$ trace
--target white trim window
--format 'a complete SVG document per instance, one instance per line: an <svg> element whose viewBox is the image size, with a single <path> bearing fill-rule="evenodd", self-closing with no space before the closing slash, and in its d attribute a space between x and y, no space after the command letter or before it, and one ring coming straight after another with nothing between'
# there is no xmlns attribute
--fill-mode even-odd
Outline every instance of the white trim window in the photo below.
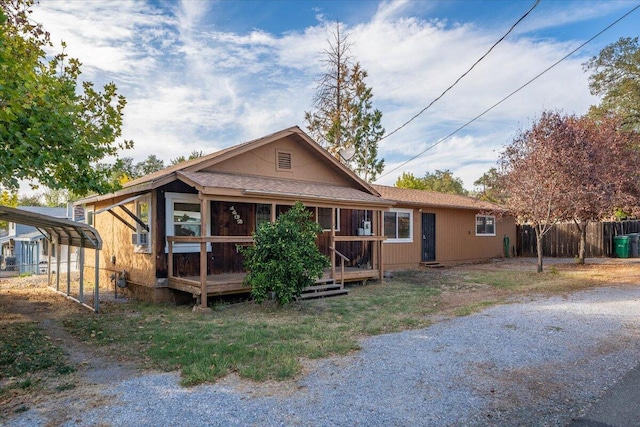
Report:
<svg viewBox="0 0 640 427"><path fill-rule="evenodd" d="M134 252L139 253L151 253L152 244L151 240L151 198L147 196L135 200L135 213L138 219L139 219L146 225L147 229L146 229L140 224L136 222L136 231L132 236L132 242L134 246Z"/></svg>
<svg viewBox="0 0 640 427"><path fill-rule="evenodd" d="M166 236L200 236L202 232L201 227L201 202L197 195L193 194L175 193L165 193L166 209ZM200 244L182 244L174 244L173 249L173 253L188 253L200 251ZM168 252L168 246L165 246L165 252ZM209 227L210 220L208 218L207 225ZM206 246L210 247L209 242Z"/></svg>
<svg viewBox="0 0 640 427"><path fill-rule="evenodd" d="M409 209L392 209L389 211L384 211L384 235L388 239L384 242L393 243L409 243L413 242L413 210Z"/></svg>
<svg viewBox="0 0 640 427"><path fill-rule="evenodd" d="M331 216L333 208L318 207L316 212L316 216L318 224L322 227L323 231L330 231L332 226ZM336 231L340 231L340 209L336 207L335 212L335 221Z"/></svg>
<svg viewBox="0 0 640 427"><path fill-rule="evenodd" d="M495 216L487 215L476 215L475 221L476 227L476 236L496 236L496 231L495 226L496 228Z"/></svg>

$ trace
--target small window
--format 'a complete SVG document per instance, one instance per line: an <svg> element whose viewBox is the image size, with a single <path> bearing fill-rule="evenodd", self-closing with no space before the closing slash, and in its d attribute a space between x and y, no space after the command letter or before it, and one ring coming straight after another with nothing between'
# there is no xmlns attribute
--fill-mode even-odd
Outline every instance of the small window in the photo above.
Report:
<svg viewBox="0 0 640 427"><path fill-rule="evenodd" d="M413 219L412 221L413 214L412 210L395 209L384 213L384 234L387 238L387 242L412 242L412 227Z"/></svg>
<svg viewBox="0 0 640 427"><path fill-rule="evenodd" d="M166 236L200 236L202 232L201 204L198 196L194 194L175 193L165 192L166 206ZM180 243L173 246L174 253L188 253L200 251L200 244ZM207 218L207 227L211 227L210 218ZM207 242L207 250L210 250L211 244ZM168 244L164 250L168 253Z"/></svg>
<svg viewBox="0 0 640 427"><path fill-rule="evenodd" d="M271 204L256 204L256 230L259 225L263 223L267 223L271 221Z"/></svg>
<svg viewBox="0 0 640 427"><path fill-rule="evenodd" d="M292 171L292 157L290 152L288 152L277 150L276 154L277 156L277 165L276 169L279 171Z"/></svg>
<svg viewBox="0 0 640 427"><path fill-rule="evenodd" d="M495 229L495 216L480 215L476 215L476 236L496 236Z"/></svg>
<svg viewBox="0 0 640 427"><path fill-rule="evenodd" d="M85 208L85 220L86 224L91 225L89 226L94 226L94 208Z"/></svg>
<svg viewBox="0 0 640 427"><path fill-rule="evenodd" d="M316 216L318 224L320 224L323 230L330 231L332 226L331 216L333 208L324 208L318 207ZM336 231L340 231L340 209L335 209L335 219Z"/></svg>
<svg viewBox="0 0 640 427"><path fill-rule="evenodd" d="M151 218L150 197L139 198L135 203L136 205L135 209L136 215L147 228L136 222L136 231L132 236L132 242L134 245L134 251L140 253L151 253L151 232L150 234L151 226Z"/></svg>

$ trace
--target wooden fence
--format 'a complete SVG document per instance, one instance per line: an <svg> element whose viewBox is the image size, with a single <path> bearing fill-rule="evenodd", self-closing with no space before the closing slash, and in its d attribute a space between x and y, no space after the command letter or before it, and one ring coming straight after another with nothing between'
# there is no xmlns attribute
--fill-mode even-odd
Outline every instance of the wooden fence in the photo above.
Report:
<svg viewBox="0 0 640 427"><path fill-rule="evenodd" d="M614 255L613 238L615 236L640 232L640 220L632 221L589 223L587 227L587 236L586 257L609 257ZM574 223L557 224L543 237L543 256L554 257L578 257L580 235ZM517 229L516 251L518 256L537 256L535 228L528 225L519 225Z"/></svg>

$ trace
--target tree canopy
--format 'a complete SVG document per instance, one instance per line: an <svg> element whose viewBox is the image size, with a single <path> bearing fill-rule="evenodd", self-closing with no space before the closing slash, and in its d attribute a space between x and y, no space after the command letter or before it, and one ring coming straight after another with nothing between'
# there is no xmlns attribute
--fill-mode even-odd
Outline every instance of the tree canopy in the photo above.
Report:
<svg viewBox="0 0 640 427"><path fill-rule="evenodd" d="M478 199L494 203L503 204L505 195L500 186L500 174L496 168L492 167L473 183L474 187L479 188L475 195Z"/></svg>
<svg viewBox="0 0 640 427"><path fill-rule="evenodd" d="M18 188L20 180L33 180L52 189L67 188L80 195L90 192L104 192L112 189L109 169L95 167L98 161L107 156L116 156L119 149L132 148L133 142L124 140L120 141L125 98L118 94L114 83L107 83L101 92L89 81L80 82L81 64L79 60L70 57L63 51L49 59L44 49L52 46L49 35L40 24L33 24L29 17L34 0L1 0L0 6L0 151L2 158L0 165L0 186L13 190Z"/></svg>
<svg viewBox="0 0 640 427"><path fill-rule="evenodd" d="M529 130L521 131L505 149L501 156L500 183L506 195L505 205L520 221L531 224L536 230L538 253L538 271L542 271L542 242L545 234L559 221L574 221L581 233L580 261L584 262L586 236L584 232L587 223L611 215L616 208L636 210L640 175L637 166L640 162L640 154L636 148L639 134L621 129L622 117L609 116L596 120L591 117L566 116L557 112L545 111Z"/></svg>
<svg viewBox="0 0 640 427"><path fill-rule="evenodd" d="M585 70L593 72L589 78L589 85L591 93L601 97L601 104L591 108L590 114L596 117L601 117L613 113L623 118L624 127L640 130L640 47L638 43L638 37L632 38L620 38L617 42L610 44L600 51L599 55L593 57L583 65Z"/></svg>
<svg viewBox="0 0 640 427"><path fill-rule="evenodd" d="M453 176L453 173L449 170L436 170L435 173L426 172L425 177L416 177L411 173L404 173L395 181L395 186L401 188L405 188L425 190L451 194L466 195L469 193L463 188L463 183L461 179Z"/></svg>
<svg viewBox="0 0 640 427"><path fill-rule="evenodd" d="M378 142L383 136L385 131L381 124L382 114L379 110L373 108L372 99L372 89L365 84L367 73L358 62L354 62L350 52L351 45L348 41L348 36L341 32L341 24L336 24L335 30L332 34L333 39L328 42L330 47L322 52L322 61L325 66L325 70L318 82L314 104L315 112L305 112L305 119L310 135L339 160L346 164L362 178L368 181L374 181L384 168L384 159L378 159ZM355 154L352 158L343 158L339 152L353 147Z"/></svg>

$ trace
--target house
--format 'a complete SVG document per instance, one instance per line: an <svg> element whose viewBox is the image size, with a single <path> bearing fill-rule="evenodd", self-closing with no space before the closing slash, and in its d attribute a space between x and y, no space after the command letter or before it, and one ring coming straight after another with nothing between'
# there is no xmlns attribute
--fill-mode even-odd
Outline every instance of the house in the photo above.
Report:
<svg viewBox="0 0 640 427"><path fill-rule="evenodd" d="M169 167L127 183L116 193L88 197L76 202L76 210L84 208L83 218L100 232L103 242L100 265L101 280L125 286L134 297L152 301L172 301L185 298L199 298L204 310L208 296L250 292L244 281L243 258L236 247L253 243L252 234L262 222L273 221L298 201L304 204L324 230L317 240L319 250L331 259L331 267L318 287L343 286L345 282L382 279L385 268L417 267L422 259L420 254L421 210L436 214L435 226L445 226L446 231L438 232L435 260L444 262L490 258L501 254L502 233L515 236L515 225L512 231L495 224L491 237L478 235L474 225L485 205L473 205L468 199L445 206L434 205L427 196L416 201L380 186L374 186L362 180L296 126L267 136ZM463 227L474 231L473 239L458 244L463 250L460 255L453 254L447 239L461 238L457 235L448 237L451 227ZM464 245L479 245L470 252ZM450 214L455 216L455 222L445 218Z"/></svg>
<svg viewBox="0 0 640 427"><path fill-rule="evenodd" d="M0 269L7 271L12 271L18 274L30 273L35 274L43 274L47 272L49 256L49 245L43 233L35 227L8 221L8 234L0 238ZM70 269L74 271L78 271L76 251L65 245L53 245L51 254L52 266L59 256L61 263L71 262ZM19 206L18 209L34 213L47 215L58 218L71 219L67 208Z"/></svg>
<svg viewBox="0 0 640 427"><path fill-rule="evenodd" d="M253 244L252 234L260 223L274 220L298 201L304 203L324 231L318 238L318 245L321 252L330 257L332 266L325 280L340 283L381 278L384 271L382 249L382 214L394 204L385 199L369 184L362 180L296 126L267 136L170 167L127 183L116 193L89 197L76 202L77 207L83 206L85 220L98 230L103 240L101 281L124 279L129 290L135 297L153 301L171 301L184 296L200 298L203 308L207 302L205 296L246 292L250 290L243 282L245 274L237 246Z"/></svg>
<svg viewBox="0 0 640 427"><path fill-rule="evenodd" d="M442 265L485 261L489 259L510 256L512 249L516 242L516 228L515 219L509 216L496 214L504 211L497 205L471 197L412 189L373 185L374 189L384 198L393 201L394 205L389 212L384 212L384 233L386 237L383 261L388 270L410 268L420 265Z"/></svg>

